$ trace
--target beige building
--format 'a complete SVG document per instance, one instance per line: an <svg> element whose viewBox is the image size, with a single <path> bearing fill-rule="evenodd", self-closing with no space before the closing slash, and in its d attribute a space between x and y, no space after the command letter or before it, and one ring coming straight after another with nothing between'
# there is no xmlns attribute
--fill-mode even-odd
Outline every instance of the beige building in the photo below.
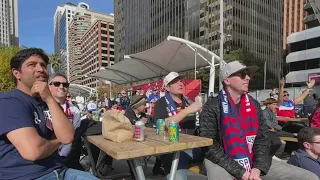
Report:
<svg viewBox="0 0 320 180"><path fill-rule="evenodd" d="M303 22L305 15L304 6L307 2L307 0L284 0L284 15L283 34L283 49L287 49L287 41L286 41L288 36L293 33L305 30L305 25Z"/></svg>
<svg viewBox="0 0 320 180"><path fill-rule="evenodd" d="M19 42L18 23L18 5L17 0L3 0L1 1L0 2L0 47L3 46L10 46L12 45L19 46Z"/></svg>
<svg viewBox="0 0 320 180"><path fill-rule="evenodd" d="M82 72L83 59L88 59L87 56L93 56L93 54L82 54L81 43L83 37L86 33L96 22L100 20L104 21L109 22L113 19L113 15L109 15L93 11L89 9L89 5L85 3L80 3L75 11L75 15L69 26L69 42L68 40L69 46L69 72L70 82L77 84L82 84L84 74Z"/></svg>
<svg viewBox="0 0 320 180"><path fill-rule="evenodd" d="M114 64L114 19L112 14L107 21L103 20L97 20L91 27L83 36L81 39L81 63L82 85L88 86L92 88L98 88L98 81L87 76L90 74L96 73L100 68L109 66Z"/></svg>

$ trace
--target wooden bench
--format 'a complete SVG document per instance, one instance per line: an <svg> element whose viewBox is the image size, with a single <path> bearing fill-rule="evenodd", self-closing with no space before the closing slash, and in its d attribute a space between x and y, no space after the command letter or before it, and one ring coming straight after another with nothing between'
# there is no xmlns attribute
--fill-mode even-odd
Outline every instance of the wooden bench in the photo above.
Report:
<svg viewBox="0 0 320 180"><path fill-rule="evenodd" d="M291 137L280 137L281 140L286 141L294 142L298 142L297 138Z"/></svg>

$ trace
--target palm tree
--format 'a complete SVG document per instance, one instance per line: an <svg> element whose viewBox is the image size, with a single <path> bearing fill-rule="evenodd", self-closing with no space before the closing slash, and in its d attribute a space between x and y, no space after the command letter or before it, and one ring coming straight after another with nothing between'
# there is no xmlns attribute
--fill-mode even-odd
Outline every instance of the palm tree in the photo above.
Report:
<svg viewBox="0 0 320 180"><path fill-rule="evenodd" d="M57 53L55 53L51 55L50 58L50 63L55 72L57 72L61 64L60 57L61 56Z"/></svg>

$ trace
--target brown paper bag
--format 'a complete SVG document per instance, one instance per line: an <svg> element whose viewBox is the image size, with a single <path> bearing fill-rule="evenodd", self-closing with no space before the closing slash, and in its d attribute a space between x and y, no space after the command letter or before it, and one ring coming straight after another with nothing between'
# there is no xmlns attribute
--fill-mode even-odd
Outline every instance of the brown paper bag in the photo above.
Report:
<svg viewBox="0 0 320 180"><path fill-rule="evenodd" d="M110 110L104 113L104 117L102 123L102 134L104 138L115 142L120 142L129 141L133 140L134 134L134 128L128 118L124 116L124 115L121 111L115 110Z"/></svg>

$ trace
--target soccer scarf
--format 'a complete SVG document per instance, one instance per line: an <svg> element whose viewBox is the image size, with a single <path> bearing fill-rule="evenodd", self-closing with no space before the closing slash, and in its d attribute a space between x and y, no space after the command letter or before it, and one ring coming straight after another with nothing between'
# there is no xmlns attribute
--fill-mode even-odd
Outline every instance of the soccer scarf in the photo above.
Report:
<svg viewBox="0 0 320 180"><path fill-rule="evenodd" d="M177 108L175 103L171 95L169 94L171 93L167 93L165 94L165 98L167 105L166 110L167 108L168 115L169 117L173 116L177 114ZM197 112L195 113L196 117L196 123L195 121L196 128L199 127L199 113ZM186 98L183 96L182 98L187 104L188 105L192 104L192 101L191 100ZM181 130L181 127L180 128Z"/></svg>
<svg viewBox="0 0 320 180"><path fill-rule="evenodd" d="M256 108L253 104L252 97L247 94L242 95L240 102L240 107L238 108L236 104L235 104L227 90L223 90L219 92L220 112L221 125L223 145L224 147L225 153L229 155L249 172L251 171L253 156L253 150L252 150L255 138L257 134L259 127L258 117Z"/></svg>

